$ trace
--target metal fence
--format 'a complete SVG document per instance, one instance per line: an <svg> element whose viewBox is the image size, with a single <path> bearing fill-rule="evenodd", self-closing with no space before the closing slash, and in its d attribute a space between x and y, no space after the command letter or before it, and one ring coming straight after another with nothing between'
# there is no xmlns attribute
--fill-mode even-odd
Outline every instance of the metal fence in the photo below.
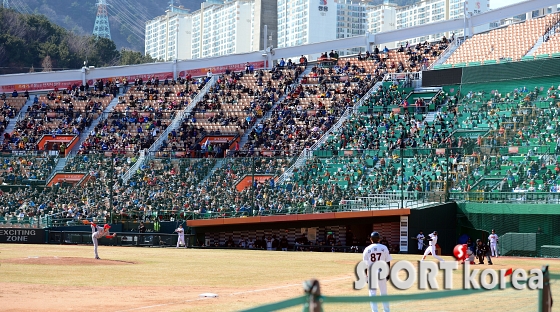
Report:
<svg viewBox="0 0 560 312"><path fill-rule="evenodd" d="M117 232L117 236L113 239L103 238L99 239L99 245L126 246L160 247L173 247L177 246L178 234L152 233ZM92 244L92 233L85 231L51 231L53 230L47 232L47 243L52 244ZM185 234L185 241L188 247L192 246L194 241L194 234Z"/></svg>

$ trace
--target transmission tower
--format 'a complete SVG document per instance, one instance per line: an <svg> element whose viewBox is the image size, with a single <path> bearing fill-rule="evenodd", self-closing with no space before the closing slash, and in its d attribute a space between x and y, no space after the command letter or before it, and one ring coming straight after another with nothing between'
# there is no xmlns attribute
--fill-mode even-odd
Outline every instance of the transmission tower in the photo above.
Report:
<svg viewBox="0 0 560 312"><path fill-rule="evenodd" d="M93 31L93 35L97 37L111 39L107 7L107 0L98 0L97 6L98 8Z"/></svg>
<svg viewBox="0 0 560 312"><path fill-rule="evenodd" d="M2 7L5 8L9 8L9 0L3 0L3 4Z"/></svg>

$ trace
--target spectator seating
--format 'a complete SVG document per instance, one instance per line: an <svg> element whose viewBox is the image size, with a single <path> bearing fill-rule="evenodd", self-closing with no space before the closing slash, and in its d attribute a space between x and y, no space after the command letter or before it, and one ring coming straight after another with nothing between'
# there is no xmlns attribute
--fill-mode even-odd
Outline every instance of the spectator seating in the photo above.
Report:
<svg viewBox="0 0 560 312"><path fill-rule="evenodd" d="M85 93L78 90L71 94L60 92L57 93L53 92L46 96L41 96L38 103L34 103L25 113L22 119L17 121L14 132L8 136L5 135L4 150L29 150L33 151L37 150L37 145L42 135L72 134L79 135L94 119L99 117L102 110L107 107L112 99L112 95L108 95L102 92L91 92Z"/></svg>
<svg viewBox="0 0 560 312"><path fill-rule="evenodd" d="M0 109L0 133L3 133L8 124L10 120L16 118L18 114L25 104L28 98L19 96L17 97L6 97L4 100L0 99L1 106Z"/></svg>
<svg viewBox="0 0 560 312"><path fill-rule="evenodd" d="M149 81L145 83L137 81L134 86L130 87L126 94L120 98L113 111L94 128L80 147L80 153L98 153L108 151L131 158L136 157L140 150L149 148L172 121L176 114L187 106L197 93L201 86L193 81L182 80L178 83L172 80L170 84L167 80L161 84Z"/></svg>
<svg viewBox="0 0 560 312"><path fill-rule="evenodd" d="M543 55L555 57L560 57L560 27L556 29L556 33L549 37L547 41L543 42L542 44L533 55L536 57Z"/></svg>
<svg viewBox="0 0 560 312"><path fill-rule="evenodd" d="M46 179L50 174L54 168L55 164L55 158L51 156L41 155L36 156L24 155L15 155L11 156L0 156L0 183L6 184L21 185L28 184L35 181L44 183Z"/></svg>
<svg viewBox="0 0 560 312"><path fill-rule="evenodd" d="M555 18L554 13L540 18L533 19L520 23L476 35L468 39L453 53L445 63L448 64L453 64L457 67L474 64L479 65L486 61L490 60L494 61L503 60L518 61L522 59L545 33L547 28Z"/></svg>

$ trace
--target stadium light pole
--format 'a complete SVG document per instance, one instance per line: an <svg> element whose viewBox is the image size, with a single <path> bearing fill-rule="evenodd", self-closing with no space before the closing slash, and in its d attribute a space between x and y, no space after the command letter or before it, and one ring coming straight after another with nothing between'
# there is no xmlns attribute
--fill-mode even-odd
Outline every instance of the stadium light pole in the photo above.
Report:
<svg viewBox="0 0 560 312"><path fill-rule="evenodd" d="M255 157L253 153L252 155L252 177L251 188L252 206L253 216L255 213L254 214L255 209Z"/></svg>
<svg viewBox="0 0 560 312"><path fill-rule="evenodd" d="M401 146L400 151L400 158L401 176L401 203L400 207L401 209L404 208L404 167L403 150L403 146Z"/></svg>
<svg viewBox="0 0 560 312"><path fill-rule="evenodd" d="M449 148L447 148L445 149L446 153L446 171L445 188L445 201L446 203L449 199L449 160L450 162Z"/></svg>

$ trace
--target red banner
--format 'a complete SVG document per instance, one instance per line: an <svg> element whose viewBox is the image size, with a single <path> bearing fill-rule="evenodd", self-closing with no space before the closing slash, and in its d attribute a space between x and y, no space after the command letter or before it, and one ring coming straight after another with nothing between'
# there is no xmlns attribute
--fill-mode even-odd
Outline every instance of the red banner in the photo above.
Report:
<svg viewBox="0 0 560 312"><path fill-rule="evenodd" d="M510 147L509 146L508 151L511 154L515 154L519 153L519 148L517 147Z"/></svg>
<svg viewBox="0 0 560 312"><path fill-rule="evenodd" d="M59 182L63 182L74 183L78 182L86 175L82 173L57 173L52 179L52 180L48 182L47 186L52 186L57 183Z"/></svg>
<svg viewBox="0 0 560 312"><path fill-rule="evenodd" d="M113 81L117 79L121 81L124 77L129 83L134 82L135 79L142 79L144 83L149 79L154 78L158 78L161 84L166 78L172 80L173 78L173 73L171 72L161 72L159 73L141 74L139 75L121 76L116 77L100 78L104 81ZM91 79L87 81L89 85L93 85L94 81L95 80Z"/></svg>
<svg viewBox="0 0 560 312"><path fill-rule="evenodd" d="M75 84L79 86L82 84L82 80L75 80L73 81L47 82L37 83L24 84L20 84L0 86L1 92L12 92L15 90L20 91L24 91L26 90L31 91L35 91L52 90L56 88L65 89L69 86L71 86Z"/></svg>
<svg viewBox="0 0 560 312"><path fill-rule="evenodd" d="M241 192L242 191L246 188L251 186L253 179L252 175L246 175L236 186L237 191ZM272 175L254 175L254 181L258 183L264 183L269 180L274 178L274 176Z"/></svg>
<svg viewBox="0 0 560 312"><path fill-rule="evenodd" d="M210 141L210 143L227 143L231 141L236 137L232 136L207 136L201 140L200 144L203 145L207 142L205 141Z"/></svg>
<svg viewBox="0 0 560 312"><path fill-rule="evenodd" d="M241 71L245 70L246 63L242 63L240 64L236 64L228 65L203 68L181 71L179 75L181 77L185 77L188 73L193 77L205 76L210 69L213 74L222 74L226 72L226 70L235 71ZM249 62L250 65L253 65L254 69L260 69L265 67L265 61L260 61L258 62Z"/></svg>

